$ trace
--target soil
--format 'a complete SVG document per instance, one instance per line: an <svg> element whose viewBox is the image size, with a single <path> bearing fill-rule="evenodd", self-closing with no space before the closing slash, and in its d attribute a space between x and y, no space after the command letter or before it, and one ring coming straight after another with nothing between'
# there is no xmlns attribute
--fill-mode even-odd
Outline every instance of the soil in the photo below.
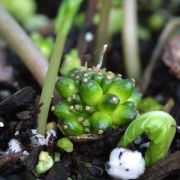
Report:
<svg viewBox="0 0 180 180"><path fill-rule="evenodd" d="M0 128L0 180L11 180L15 179L18 180L25 179L30 180L38 178L48 180L67 180L69 176L74 180L108 180L112 179L106 173L104 169L104 165L107 160L112 149L115 148L118 141L125 130L125 127L117 129L108 129L103 139L96 141L88 142L74 143L74 149L73 153L67 153L57 148L56 144L56 140L52 143L48 143L48 147L40 146L31 146L30 139L32 135L31 130L37 128L37 117L40 107L38 101L41 89L28 70L21 62L15 53L9 47L3 48L1 46L0 69L0 121L5 125ZM174 99L175 104L169 113L176 119L178 125L180 125L180 80L171 74L168 67L161 60L156 66L154 70L150 85L144 96L152 96L165 102L170 98ZM176 180L180 179L180 132L177 132L169 152L168 156L153 166L147 169L141 179L165 180L170 179ZM105 58L105 65L108 70L125 75L122 54L121 39L120 35L116 34L109 44L109 48ZM64 52L68 52L72 47L85 47L82 52L89 53L93 52L93 43L80 42L82 32L89 30L94 33L96 27L90 22L83 30L79 30L76 26L72 28L67 41ZM34 170L37 163L40 150L47 150L52 156L56 150L61 153L61 160L54 165L48 172L39 177ZM153 38L141 42L140 49L143 68L147 66L149 58L156 43L161 31L153 33ZM39 0L38 3L38 12L47 14L50 18L54 17L58 6L61 2ZM8 142L12 139L17 139L21 144L23 148L23 152L4 154L8 147ZM48 122L53 121L56 119L50 111ZM28 151L29 155L22 158L24 151ZM59 130L57 139L63 136ZM130 148L134 149L138 149L133 143ZM84 4L81 10L87 9ZM146 136L141 142L146 142ZM180 13L176 11L176 16Z"/></svg>

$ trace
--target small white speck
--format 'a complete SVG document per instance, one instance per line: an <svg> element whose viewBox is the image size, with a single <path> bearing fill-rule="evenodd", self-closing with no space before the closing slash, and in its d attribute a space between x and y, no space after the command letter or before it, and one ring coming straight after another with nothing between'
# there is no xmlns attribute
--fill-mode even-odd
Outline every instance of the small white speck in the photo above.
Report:
<svg viewBox="0 0 180 180"><path fill-rule="evenodd" d="M74 110L74 106L70 106L69 108L70 110Z"/></svg>
<svg viewBox="0 0 180 180"><path fill-rule="evenodd" d="M90 106L86 106L85 109L87 111L88 111L92 108Z"/></svg>
<svg viewBox="0 0 180 180"><path fill-rule="evenodd" d="M2 122L0 122L0 127L4 127L4 123Z"/></svg>
<svg viewBox="0 0 180 180"><path fill-rule="evenodd" d="M144 143L139 146L141 149L146 148L148 148L150 144L150 142L145 142L147 143Z"/></svg>
<svg viewBox="0 0 180 180"><path fill-rule="evenodd" d="M180 126L177 126L176 128L178 133L180 133Z"/></svg>
<svg viewBox="0 0 180 180"><path fill-rule="evenodd" d="M88 33L85 33L85 37L84 37L86 42L90 42L94 39L94 35L90 32L86 32Z"/></svg>
<svg viewBox="0 0 180 180"><path fill-rule="evenodd" d="M14 135L16 136L19 135L19 131L16 131Z"/></svg>

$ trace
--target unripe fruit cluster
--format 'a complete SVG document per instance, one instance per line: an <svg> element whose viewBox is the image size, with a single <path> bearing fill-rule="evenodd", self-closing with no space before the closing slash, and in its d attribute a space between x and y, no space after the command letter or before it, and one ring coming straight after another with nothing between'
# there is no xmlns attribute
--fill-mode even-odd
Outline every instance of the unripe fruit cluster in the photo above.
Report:
<svg viewBox="0 0 180 180"><path fill-rule="evenodd" d="M80 135L86 133L95 133L102 134L107 128L118 127L124 124L130 123L137 115L136 103L133 97L135 84L134 80L122 79L120 75L116 75L108 70L108 73L105 69L81 67L78 69L71 70L68 76L63 76L59 78L56 84L56 88L62 97L62 100L55 106L54 111L55 115L58 117L60 125L62 129L65 134L71 136L75 136Z"/></svg>

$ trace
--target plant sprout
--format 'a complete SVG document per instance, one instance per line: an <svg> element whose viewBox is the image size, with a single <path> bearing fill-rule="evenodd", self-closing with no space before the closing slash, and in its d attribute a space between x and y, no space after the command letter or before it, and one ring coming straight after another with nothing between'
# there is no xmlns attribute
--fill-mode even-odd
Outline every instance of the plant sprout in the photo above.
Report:
<svg viewBox="0 0 180 180"><path fill-rule="evenodd" d="M57 143L57 146L64 150L65 151L69 153L73 151L73 143L68 139L70 138L64 137L60 139L59 139Z"/></svg>
<svg viewBox="0 0 180 180"><path fill-rule="evenodd" d="M36 167L36 171L38 174L42 174L49 170L54 164L54 162L52 158L48 153L49 152L41 151L39 155L38 165L37 163Z"/></svg>
<svg viewBox="0 0 180 180"><path fill-rule="evenodd" d="M70 70L77 68L79 68L81 66L81 62L77 49L72 49L69 53L65 55L64 61L62 65L61 64L60 72L62 75L67 76Z"/></svg>
<svg viewBox="0 0 180 180"><path fill-rule="evenodd" d="M145 156L146 166L150 166L162 159L167 155L169 148L175 135L176 129L176 122L173 117L168 114L168 113L161 111L151 111L153 112L148 112L138 117L129 125L121 139L118 144L118 146L121 146L126 147L132 142L139 136L143 133L147 133L147 135L150 141L150 144L146 151Z"/></svg>
<svg viewBox="0 0 180 180"><path fill-rule="evenodd" d="M73 20L74 17L77 12L82 1L83 0L78 0L74 1L70 0L65 0L67 1L63 1L62 5L60 7L56 23L56 31L57 35L53 51L50 60L49 68L46 77L45 81L40 99L40 104L43 104L39 115L38 118L38 131L40 134L44 134L46 125L47 118L49 110L50 104L54 89L57 76L63 52L65 41L72 24Z"/></svg>

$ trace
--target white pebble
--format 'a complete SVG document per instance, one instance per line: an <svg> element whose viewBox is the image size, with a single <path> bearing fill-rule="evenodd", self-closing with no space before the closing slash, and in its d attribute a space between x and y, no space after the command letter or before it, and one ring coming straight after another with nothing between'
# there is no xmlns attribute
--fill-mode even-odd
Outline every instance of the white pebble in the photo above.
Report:
<svg viewBox="0 0 180 180"><path fill-rule="evenodd" d="M85 33L85 40L86 42L90 42L94 39L94 35L90 32L86 32L88 33Z"/></svg>
<svg viewBox="0 0 180 180"><path fill-rule="evenodd" d="M16 136L19 135L19 131L16 131L14 135Z"/></svg>
<svg viewBox="0 0 180 180"><path fill-rule="evenodd" d="M0 122L0 127L4 127L4 123L2 122Z"/></svg>
<svg viewBox="0 0 180 180"><path fill-rule="evenodd" d="M19 141L15 139L11 139L8 144L9 146L8 151L7 149L7 153L16 153L21 151L22 149L20 146L20 142Z"/></svg>
<svg viewBox="0 0 180 180"><path fill-rule="evenodd" d="M106 170L109 175L116 179L128 180L129 179L135 179L139 178L139 176L143 174L145 169L145 161L140 152L136 151L132 151L128 149L124 148L116 148L111 152L110 156L109 161L106 165Z"/></svg>

